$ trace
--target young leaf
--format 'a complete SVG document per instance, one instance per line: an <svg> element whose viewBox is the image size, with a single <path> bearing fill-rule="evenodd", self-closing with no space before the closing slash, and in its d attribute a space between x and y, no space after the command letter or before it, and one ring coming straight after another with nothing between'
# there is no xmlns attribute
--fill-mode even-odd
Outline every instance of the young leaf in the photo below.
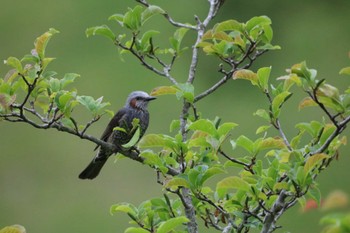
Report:
<svg viewBox="0 0 350 233"><path fill-rule="evenodd" d="M259 85L262 89L264 92L268 90L268 83L271 70L271 67L262 67L264 68L260 68L257 72L257 75L259 83Z"/></svg>
<svg viewBox="0 0 350 233"><path fill-rule="evenodd" d="M264 126L260 126L256 131L256 134L258 134L266 132L271 126L272 125L262 125Z"/></svg>
<svg viewBox="0 0 350 233"><path fill-rule="evenodd" d="M252 71L246 69L242 69L235 72L234 73L232 77L234 79L243 79L251 81L252 84L257 86L258 84L258 78L257 74Z"/></svg>
<svg viewBox="0 0 350 233"><path fill-rule="evenodd" d="M298 109L300 110L306 107L317 106L317 103L310 97L305 97L299 104Z"/></svg>
<svg viewBox="0 0 350 233"><path fill-rule="evenodd" d="M311 172L319 163L320 162L325 159L329 157L328 155L321 153L320 154L316 154L309 157L304 166L304 170L305 174L307 174Z"/></svg>
<svg viewBox="0 0 350 233"><path fill-rule="evenodd" d="M246 26L246 30L249 32L254 29L254 28L259 26L270 25L272 23L270 18L266 16L257 16L247 21Z"/></svg>
<svg viewBox="0 0 350 233"><path fill-rule="evenodd" d="M191 103L193 103L194 99L194 86L192 84L186 83L178 83L177 86L179 89L176 94L177 98L179 99L183 97L184 98Z"/></svg>
<svg viewBox="0 0 350 233"><path fill-rule="evenodd" d="M157 87L152 90L150 95L153 96L167 95L168 94L175 95L179 90L180 89L175 86L159 86L161 87Z"/></svg>
<svg viewBox="0 0 350 233"><path fill-rule="evenodd" d="M60 32L52 28L50 28L49 31L46 32L40 36L36 39L34 44L35 46L35 50L39 57L42 59L45 57L45 50L48 43L51 37L55 34L59 33Z"/></svg>
<svg viewBox="0 0 350 233"><path fill-rule="evenodd" d="M132 31L136 31L140 28L141 24L141 15L143 11L143 8L139 5L137 5L134 9L130 9L124 16L123 24L128 28L132 30Z"/></svg>
<svg viewBox="0 0 350 233"><path fill-rule="evenodd" d="M233 189L240 190L248 192L250 189L250 185L245 181L241 178L236 176L233 176L225 178L217 183L217 185L216 189L218 190L229 189Z"/></svg>
<svg viewBox="0 0 350 233"><path fill-rule="evenodd" d="M160 223L159 227L157 231L157 233L166 233L173 232L175 228L184 224L190 221L184 216L182 216L178 217L172 218L164 222Z"/></svg>
<svg viewBox="0 0 350 233"><path fill-rule="evenodd" d="M213 32L228 31L242 31L242 24L235 20L226 20L228 21L224 21L215 25L213 30L215 31Z"/></svg>
<svg viewBox="0 0 350 233"><path fill-rule="evenodd" d="M346 68L342 68L339 73L340 74L350 75L350 67L344 67Z"/></svg>
<svg viewBox="0 0 350 233"><path fill-rule="evenodd" d="M270 117L268 113L265 109L259 109L253 114L260 117L268 121L269 122L271 121Z"/></svg>
<svg viewBox="0 0 350 233"><path fill-rule="evenodd" d="M321 193L319 189L314 185L309 188L309 192L308 193L311 198L316 201L317 205L320 206L321 204Z"/></svg>
<svg viewBox="0 0 350 233"><path fill-rule="evenodd" d="M285 91L279 94L273 99L271 107L272 107L272 111L275 117L278 117L280 110L280 109L285 102L292 96L292 93L288 92L289 91Z"/></svg>
<svg viewBox="0 0 350 233"><path fill-rule="evenodd" d="M60 82L61 84L61 88L63 88L67 85L74 82L75 78L80 77L80 75L75 73L69 73L65 74L65 75L63 79L62 78Z"/></svg>
<svg viewBox="0 0 350 233"><path fill-rule="evenodd" d="M243 148L251 154L253 154L254 150L254 145L253 141L250 140L250 139L243 135L242 135L238 137L236 141L236 145L241 147Z"/></svg>
<svg viewBox="0 0 350 233"><path fill-rule="evenodd" d="M124 203L119 203L111 206L110 208L110 212L112 215L117 212L122 212L130 214L134 216L137 216L137 212L138 212L137 208L133 205L132 204L123 202Z"/></svg>
<svg viewBox="0 0 350 233"><path fill-rule="evenodd" d="M146 134L141 140L138 145L142 148L150 148L155 147L168 148L172 149L176 148L176 146L175 139L171 137L166 135L154 134Z"/></svg>
<svg viewBox="0 0 350 233"><path fill-rule="evenodd" d="M258 148L259 150L274 149L281 149L286 148L286 146L282 138L276 137L277 138L267 137L269 138L264 138L263 140L259 142Z"/></svg>
<svg viewBox="0 0 350 233"><path fill-rule="evenodd" d="M206 180L207 182L207 180L215 175L224 173L227 172L223 169L218 167L211 167L207 169L202 176L200 180L200 185L203 185Z"/></svg>
<svg viewBox="0 0 350 233"><path fill-rule="evenodd" d="M145 163L151 166L159 169L162 173L166 173L168 170L164 164L161 158L156 154L155 154L148 150L144 151L139 155L144 158L145 158Z"/></svg>
<svg viewBox="0 0 350 233"><path fill-rule="evenodd" d="M237 126L238 126L238 124L231 122L227 122L225 123L224 123L218 127L217 132L219 136L219 137L224 136L225 136L233 129Z"/></svg>
<svg viewBox="0 0 350 233"><path fill-rule="evenodd" d="M142 228L138 227L130 227L128 228L123 232L126 233L148 233L150 232Z"/></svg>
<svg viewBox="0 0 350 233"><path fill-rule="evenodd" d="M157 14L164 14L166 13L163 9L158 6L154 5L150 5L142 12L141 19L142 24L144 24L148 19Z"/></svg>
<svg viewBox="0 0 350 233"><path fill-rule="evenodd" d="M111 15L108 19L109 20L114 20L118 22L121 26L124 26L123 22L124 20L124 15L120 14L115 14Z"/></svg>
<svg viewBox="0 0 350 233"><path fill-rule="evenodd" d="M181 43L184 37L188 30L187 28L180 28L176 30L172 38L171 36L169 40L172 47L178 54L181 53L182 49L181 48Z"/></svg>
<svg viewBox="0 0 350 233"><path fill-rule="evenodd" d="M172 190L176 190L177 188L182 187L189 188L190 186L189 182L185 179L180 177L174 177L174 178L167 182L165 185L166 188L171 188Z"/></svg>
<svg viewBox="0 0 350 233"><path fill-rule="evenodd" d="M137 127L135 131L135 132L132 137L128 143L121 145L125 148L130 148L134 146L139 141L140 137L140 127Z"/></svg>
<svg viewBox="0 0 350 233"><path fill-rule="evenodd" d="M148 30L150 31L146 31L143 35L140 41L140 46L142 51L147 52L151 52L153 51L149 51L150 43L151 38L155 35L159 34L160 32L153 30Z"/></svg>
<svg viewBox="0 0 350 233"><path fill-rule="evenodd" d="M9 57L8 59L3 62L8 65L13 67L14 68L20 73L23 71L22 65L20 60L15 57Z"/></svg>
<svg viewBox="0 0 350 233"><path fill-rule="evenodd" d="M217 134L217 132L215 126L212 121L211 121L207 119L200 119L191 124L188 128L192 130L197 130L208 133L210 135L215 137Z"/></svg>
<svg viewBox="0 0 350 233"><path fill-rule="evenodd" d="M88 37L96 35L101 35L106 37L114 41L116 37L115 35L107 25L100 25L102 26L97 26L88 28L86 31L86 36Z"/></svg>

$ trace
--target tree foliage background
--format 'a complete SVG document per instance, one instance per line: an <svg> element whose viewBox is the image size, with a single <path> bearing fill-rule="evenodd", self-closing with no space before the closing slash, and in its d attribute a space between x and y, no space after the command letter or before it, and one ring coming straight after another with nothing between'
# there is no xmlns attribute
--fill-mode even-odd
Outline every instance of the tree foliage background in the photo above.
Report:
<svg viewBox="0 0 350 233"><path fill-rule="evenodd" d="M0 125L0 146L1 150L0 177L0 227L16 223L24 225L28 232L97 232L102 230L106 232L121 232L127 225L127 219L124 215L111 216L108 211L112 204L125 200L136 204L148 198L161 195L153 172L146 167L128 160L122 160L114 164L110 161L98 179L91 182L85 182L78 179L77 175L94 154L92 144L52 130L39 131L23 124L10 124L3 122ZM1 30L0 45L0 56L2 60L10 56L20 57L31 49L35 38L52 26L62 32L53 38L47 50L49 55L58 59L50 66L61 74L72 72L82 75L75 83L81 94L91 95L95 97L104 96L105 100L110 102L115 111L124 104L124 99L130 91L139 89L147 91L168 82L141 68L135 59L124 58L125 62L120 61L117 51L102 37L85 38L85 29L93 25L105 24L107 17L115 13L124 11L133 1L110 1L106 2L65 0L59 1L13 1L1 0L0 26ZM227 0L216 21L232 18L243 22L256 15L267 15L272 19L274 32L274 43L281 46L282 50L269 52L256 62L252 69L264 66L272 66L272 78L284 74L285 69L293 64L306 60L309 66L318 70L319 75L339 87L347 87L349 82L348 77L339 77L338 72L342 67L349 66L348 52L350 48L350 32L348 28L350 17L347 11L350 5L347 0L338 0L330 2L313 0L306 3L300 0L284 2L275 0L263 1L240 1ZM233 133L238 134L253 135L258 124L252 114L260 105L265 103L261 95L245 81L230 82L199 105L206 118L214 118L217 114L225 120L237 122L241 126ZM347 181L349 158L346 146L342 149L339 161L319 177L320 189L324 195L335 189L341 189L350 193ZM150 107L151 119L148 133L168 132L168 126L171 120L179 115L179 111L174 107L179 103L172 97L162 96ZM315 211L301 214L297 206L284 215L281 221L285 228L293 232L319 232L318 220L323 213ZM158 1L153 2L166 8L173 18L183 21L192 21L194 13L200 16L207 11L207 2L203 0L184 1ZM301 119L314 119L320 112L316 109L309 109L297 113L297 103L292 100L286 104L292 110L281 116L281 121L291 122L284 127L286 131L295 131L294 123ZM204 88L214 81L217 68L212 66L211 57L204 57L198 75L198 86ZM91 134L99 136L108 120L107 116L89 130ZM158 25L166 41L173 28L163 28L162 18L160 17L152 22ZM185 75L188 70L186 57L181 65L181 61L175 67L178 76ZM7 67L1 64L0 71L2 77L7 71ZM190 41L190 35L185 38Z"/></svg>

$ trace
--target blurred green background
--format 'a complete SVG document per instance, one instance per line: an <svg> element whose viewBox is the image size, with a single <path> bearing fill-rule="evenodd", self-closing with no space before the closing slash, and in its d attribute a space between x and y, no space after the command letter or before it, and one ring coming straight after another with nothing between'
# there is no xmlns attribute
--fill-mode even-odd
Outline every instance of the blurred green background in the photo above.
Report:
<svg viewBox="0 0 350 233"><path fill-rule="evenodd" d="M28 232L78 232L91 233L104 232L108 233L121 232L127 227L128 218L123 215L111 216L108 209L112 204L125 201L137 204L149 198L162 195L161 188L156 182L155 172L147 167L125 159L114 163L110 160L98 178L92 181L80 181L77 176L94 154L92 143L52 130L38 130L23 124L0 123L0 227L17 223L25 226ZM120 28L112 22L107 22L107 18L114 13L122 13L129 6L135 6L134 1L56 0L0 0L0 60L12 56L21 57L32 49L34 39L53 26L61 32L51 40L47 50L47 55L58 58L50 67L61 75L70 72L82 74L75 84L80 93L97 97L102 96L112 104L111 108L116 110L122 106L128 93L134 90L151 91L154 87L169 84L166 80L146 70L131 56L124 56L124 62L120 60L116 48L106 39L101 37L85 38L85 28L108 23L115 31ZM281 46L283 50L267 53L256 62L253 69L263 66L273 66L272 78L285 74L285 69L306 59L309 67L317 68L320 78L324 78L343 89L349 85L349 78L338 76L338 70L350 64L348 53L350 49L350 0L321 1L237 0L227 0L214 22L233 18L240 21L245 21L256 15L267 15L272 19L274 31L274 43ZM257 109L266 106L265 98L245 81L232 81L198 105L204 117L213 118L218 115L225 121L233 121L240 125L233 136L244 134L254 138L257 125L264 123L251 114ZM339 161L335 161L330 168L319 177L320 189L325 196L334 189L340 189L350 193L348 165L350 161L349 146L342 148ZM164 96L150 105L151 119L148 133L168 133L171 120L177 118L180 112L180 104L173 96ZM279 223L285 227L279 232L320 233L319 218L326 213L316 210L301 214L300 207L296 206L283 216ZM204 16L208 6L205 0L160 0L149 2L160 5L179 21L193 22L193 15ZM298 95L295 95L287 105L281 120L287 133L295 134L294 123L299 121L320 120L320 112L311 108L297 112ZM199 64L196 86L198 93L220 78L216 61L213 57L204 56ZM163 33L157 41L164 45L174 29L162 17L158 16L148 22L149 28L152 24ZM174 76L185 81L189 65L189 50L175 66ZM106 117L90 128L89 133L96 136L100 135L108 121ZM4 76L9 68L0 63L0 75ZM189 33L185 42L193 43L193 34ZM81 114L81 119L89 119ZM349 206L341 211L349 211ZM215 232L203 229L202 232Z"/></svg>

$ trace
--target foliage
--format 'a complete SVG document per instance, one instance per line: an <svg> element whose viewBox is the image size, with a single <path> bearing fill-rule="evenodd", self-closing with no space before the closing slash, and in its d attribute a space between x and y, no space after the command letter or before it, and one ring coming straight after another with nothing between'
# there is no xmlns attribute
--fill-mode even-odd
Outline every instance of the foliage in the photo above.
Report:
<svg viewBox="0 0 350 233"><path fill-rule="evenodd" d="M100 119L101 115L107 113L114 115L111 111L105 108L111 104L103 102L103 97L96 99L90 96L78 95L77 89L67 89L67 86L75 81L80 75L73 73L67 73L61 78L56 78L57 72L48 69L50 63L55 59L46 55L46 48L49 41L58 31L52 28L40 36L35 41L35 47L31 52L20 59L13 57L9 57L4 63L12 68L0 82L0 115L2 119L12 122L26 122L37 128L47 129L48 128L55 128L61 131L67 131L80 137L90 139L91 140L90 136L85 134L86 130L95 122ZM85 124L79 124L77 120L73 117L73 112L79 105L84 107L92 117L91 121Z"/></svg>
<svg viewBox="0 0 350 233"><path fill-rule="evenodd" d="M158 6L148 4L146 0L136 0L140 4L122 14L114 14L108 18L126 30L125 34L114 33L107 25L91 27L86 30L86 36L101 35L112 41L121 54L130 54L137 58L145 68L169 80L169 85L154 88L151 94L155 96L172 95L184 103L179 118L171 122L171 134L150 134L143 137L138 145L143 151L133 151L133 145L139 139L137 134L123 154L156 170L157 178L163 189L163 197L144 201L138 206L124 202L111 206L111 213L124 212L131 218L133 226L124 231L130 233L159 232L198 232L198 219L202 220L205 226L214 228L222 232L247 232L252 229L258 229L262 232L272 232L278 228L276 222L285 211L297 203L304 205L307 196L320 203L321 195L316 182L317 176L337 158L339 147L346 144L346 138L341 134L350 120L350 88L342 92L336 87L317 77L317 70L308 68L305 62L293 65L285 75L277 78L277 84L271 84L271 67L264 67L254 71L249 69L256 59L266 52L281 48L272 44L273 32L270 19L266 16L254 17L246 22L239 22L232 19L220 22L208 29L208 25L217 13L223 2L211 0L207 17L201 21L197 16L195 24L185 24L174 21L167 12ZM55 79L56 72L47 69L53 58L47 57L45 52L48 40L59 31L51 29L36 40L34 49L30 55L26 55L21 59L10 57L5 61L12 69L0 82L0 118L12 122L25 122L42 129L54 128L89 140L101 146L113 149L112 145L86 134L87 129L105 113L110 113L106 108L109 104L89 96L79 95L75 89L67 90L66 86L74 81L79 75L71 73ZM258 110L253 114L265 120L264 124L257 128L255 139L244 136L232 137L232 132L238 125L233 122L221 122L219 117L213 120L202 117L196 107L196 103L220 88L226 82L239 79L247 80L265 97L269 107ZM280 119L284 105L298 89L307 95L300 101L299 108L316 107L322 110L323 116L310 122L300 122L295 125L299 132L295 135L285 135ZM200 51L218 59L219 74L223 78L198 95L194 84ZM149 18L160 16L176 28L169 38L169 47L161 48L153 42L160 32L154 30L142 31ZM179 57L186 54L192 48L190 68L186 82L178 82L172 71L172 67ZM72 113L79 106L84 106L91 115L92 120L85 124L78 124ZM183 40L189 30L197 33L192 46L184 46ZM348 75L350 68L344 68L339 73Z"/></svg>

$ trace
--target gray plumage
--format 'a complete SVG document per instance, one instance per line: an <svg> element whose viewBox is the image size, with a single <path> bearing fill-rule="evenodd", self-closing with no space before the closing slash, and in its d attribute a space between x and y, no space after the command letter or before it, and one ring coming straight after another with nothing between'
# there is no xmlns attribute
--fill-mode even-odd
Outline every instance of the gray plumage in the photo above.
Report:
<svg viewBox="0 0 350 233"><path fill-rule="evenodd" d="M135 118L139 120L140 134L140 138L144 135L149 123L149 114L147 108L149 101L154 100L155 98L142 91L133 91L128 97L124 107L117 112L111 120L107 126L100 139L113 144L120 148L125 144L128 143L133 136L136 130L133 127L132 123ZM99 148L97 155L93 159L89 165L80 173L79 178L82 179L94 179L99 173L103 166L107 160L113 153L113 152L105 150L104 148ZM125 129L125 133L121 130L112 130L117 127ZM95 150L98 148L96 146Z"/></svg>

